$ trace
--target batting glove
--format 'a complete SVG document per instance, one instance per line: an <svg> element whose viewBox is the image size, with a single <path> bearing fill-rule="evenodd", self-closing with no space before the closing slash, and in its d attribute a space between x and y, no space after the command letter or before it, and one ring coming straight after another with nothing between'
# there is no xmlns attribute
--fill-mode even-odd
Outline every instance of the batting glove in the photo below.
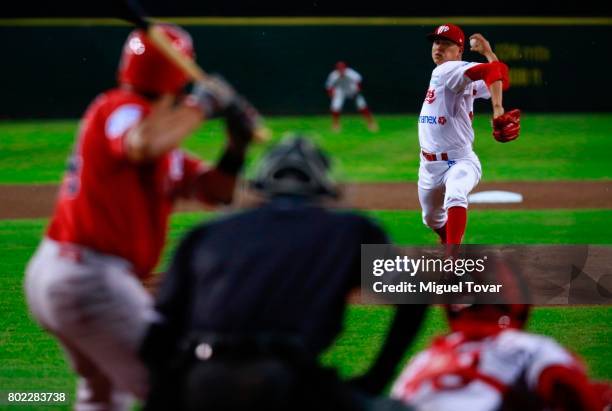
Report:
<svg viewBox="0 0 612 411"><path fill-rule="evenodd" d="M231 104L226 109L224 114L226 121L226 127L230 142L236 149L245 149L248 144L254 139L255 132L261 124L261 117L258 111L242 96L237 96Z"/></svg>
<svg viewBox="0 0 612 411"><path fill-rule="evenodd" d="M237 95L233 87L219 75L213 75L195 84L191 93L186 99L185 103L190 106L200 109L206 118L210 118L217 117L224 114L228 107L235 102Z"/></svg>

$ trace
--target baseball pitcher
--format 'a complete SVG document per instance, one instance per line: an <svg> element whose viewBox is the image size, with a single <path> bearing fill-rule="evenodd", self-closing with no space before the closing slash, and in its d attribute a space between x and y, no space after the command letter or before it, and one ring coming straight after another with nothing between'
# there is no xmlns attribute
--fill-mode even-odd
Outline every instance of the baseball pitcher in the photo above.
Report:
<svg viewBox="0 0 612 411"><path fill-rule="evenodd" d="M465 231L467 220L468 195L481 179L481 164L473 150L474 132L472 125L474 100L478 98L491 99L493 111L494 137L501 142L507 142L518 138L520 127L520 112L515 110L505 113L502 103L502 93L509 87L508 67L497 58L487 40L481 34L475 34L470 37L471 50L480 53L487 59L489 63L476 63L463 61L464 35L460 27L450 24L440 26L426 37L432 41L432 58L436 66L433 72L418 121L418 132L421 151L418 185L418 193L422 211L423 223L439 234L442 243L456 245L461 243Z"/></svg>
<svg viewBox="0 0 612 411"><path fill-rule="evenodd" d="M150 297L140 282L149 276L156 265L165 241L169 214L177 198L192 198L208 204L231 202L236 179L258 118L256 112L225 82L218 78L196 85L191 95L182 98L181 93L188 80L184 73L158 51L141 30L135 30L129 36L124 46L118 71L118 87L100 94L85 112L60 190L53 216L42 241L27 268L25 286L29 308L41 325L58 338L79 378L75 406L76 410L129 410L132 395L142 399L147 395L148 376L136 353L147 326L155 317ZM225 117L230 140L218 164L212 167L179 149L178 145L206 119L217 115ZM193 59L194 51L190 34L175 26L163 25L163 30L178 51Z"/></svg>

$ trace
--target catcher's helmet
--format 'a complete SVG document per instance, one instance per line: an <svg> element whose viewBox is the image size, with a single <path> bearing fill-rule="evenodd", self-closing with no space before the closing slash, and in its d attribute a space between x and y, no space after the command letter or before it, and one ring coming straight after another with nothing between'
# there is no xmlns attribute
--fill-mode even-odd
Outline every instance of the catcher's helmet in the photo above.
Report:
<svg viewBox="0 0 612 411"><path fill-rule="evenodd" d="M124 45L118 71L118 80L120 84L128 84L138 92L157 95L162 94L177 94L188 82L188 77L176 64L166 58L149 39L144 31L138 28L130 33ZM192 58L195 56L191 36L185 31L177 26L165 24L160 26L164 32L172 41L173 46L182 53Z"/></svg>
<svg viewBox="0 0 612 411"><path fill-rule="evenodd" d="M530 306L526 304L450 304L444 306L451 330L455 332L460 331L468 334L491 335L508 328L522 329L525 325L529 315Z"/></svg>
<svg viewBox="0 0 612 411"><path fill-rule="evenodd" d="M266 153L261 162L257 171L255 179L251 182L252 187L270 196L279 195L293 195L313 197L322 196L338 197L338 190L336 185L329 175L330 162L326 154L309 140L301 136L290 136Z"/></svg>

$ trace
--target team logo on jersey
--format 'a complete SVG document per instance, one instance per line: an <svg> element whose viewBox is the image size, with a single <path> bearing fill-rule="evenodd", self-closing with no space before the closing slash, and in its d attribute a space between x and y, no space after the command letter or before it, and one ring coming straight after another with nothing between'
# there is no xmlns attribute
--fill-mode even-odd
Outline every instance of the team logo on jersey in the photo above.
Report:
<svg viewBox="0 0 612 411"><path fill-rule="evenodd" d="M419 116L418 123L427 124L438 125L444 126L447 121L445 117L443 116L438 116L440 117L434 116Z"/></svg>
<svg viewBox="0 0 612 411"><path fill-rule="evenodd" d="M113 111L112 113L108 118L105 124L105 133L107 137L112 140L120 138L131 128L140 121L143 114L143 108L137 104L124 104Z"/></svg>
<svg viewBox="0 0 612 411"><path fill-rule="evenodd" d="M435 89L428 89L426 93L425 102L429 104L432 104L435 100L436 99L435 94Z"/></svg>

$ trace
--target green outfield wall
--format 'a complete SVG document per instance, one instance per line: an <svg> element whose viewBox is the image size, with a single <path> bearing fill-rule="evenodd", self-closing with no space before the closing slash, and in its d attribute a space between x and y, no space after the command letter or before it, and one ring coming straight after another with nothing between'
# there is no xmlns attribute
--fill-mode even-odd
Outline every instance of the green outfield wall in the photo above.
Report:
<svg viewBox="0 0 612 411"><path fill-rule="evenodd" d="M430 44L423 38L439 20L419 18L329 18L267 18L256 19L238 18L194 19L174 19L185 26L195 39L198 62L208 71L221 73L266 114L313 114L326 112L329 104L323 85L327 75L337 60L344 60L364 75L364 94L375 112L416 112L420 109L433 65L430 56ZM114 85L116 67L122 43L130 29L127 25L111 19L69 20L0 20L0 39L4 53L0 70L0 118L78 117L95 94ZM500 58L511 67L512 89L506 94L505 105L520 107L529 111L612 111L610 71L612 60L608 47L611 42L612 19L606 18L458 18L453 21L462 24L467 35L479 31L489 38ZM465 60L482 61L481 57L468 52L463 56ZM355 111L350 101L346 111Z"/></svg>

